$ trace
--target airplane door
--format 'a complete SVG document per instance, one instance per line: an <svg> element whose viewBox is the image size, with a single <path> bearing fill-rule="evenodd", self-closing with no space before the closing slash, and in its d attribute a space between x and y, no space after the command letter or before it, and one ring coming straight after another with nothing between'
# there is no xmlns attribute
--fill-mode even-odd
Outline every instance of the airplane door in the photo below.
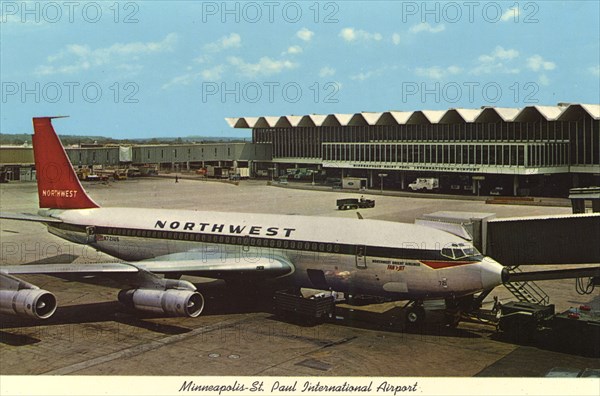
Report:
<svg viewBox="0 0 600 396"><path fill-rule="evenodd" d="M366 246L362 245L357 245L356 248L355 261L356 259L356 267L362 269L363 269L367 268L366 255Z"/></svg>
<svg viewBox="0 0 600 396"><path fill-rule="evenodd" d="M86 243L92 243L96 242L96 231L95 226L87 226L86 229Z"/></svg>
<svg viewBox="0 0 600 396"><path fill-rule="evenodd" d="M321 270L311 269L307 269L307 274L311 283L312 283L314 287L318 289L325 290L329 289L329 286L324 274L325 273Z"/></svg>

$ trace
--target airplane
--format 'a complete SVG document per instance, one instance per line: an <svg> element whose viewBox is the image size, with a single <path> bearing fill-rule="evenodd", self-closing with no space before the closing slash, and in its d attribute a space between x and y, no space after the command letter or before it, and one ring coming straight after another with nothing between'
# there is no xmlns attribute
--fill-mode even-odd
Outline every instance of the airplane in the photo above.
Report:
<svg viewBox="0 0 600 396"><path fill-rule="evenodd" d="M40 274L57 276L108 277L123 285L117 299L133 309L173 316L198 317L206 304L200 289L181 276L199 276L234 282L253 280L252 287L260 287L260 281L271 280L298 288L310 288L409 301L406 318L409 323L422 323L425 314L423 300L444 299L448 302L471 301L476 294L483 297L507 278L507 269L490 257L485 257L470 243L448 232L419 225L378 220L247 213L223 213L210 211L101 207L84 190L52 125L52 119L61 117L35 117L33 143L40 211L36 214L0 214L0 218L44 223L51 234L69 241L90 246L121 260L116 262L81 264L26 264L0 267L0 313L43 319L51 318L57 307L56 296L15 276L19 275Z"/></svg>

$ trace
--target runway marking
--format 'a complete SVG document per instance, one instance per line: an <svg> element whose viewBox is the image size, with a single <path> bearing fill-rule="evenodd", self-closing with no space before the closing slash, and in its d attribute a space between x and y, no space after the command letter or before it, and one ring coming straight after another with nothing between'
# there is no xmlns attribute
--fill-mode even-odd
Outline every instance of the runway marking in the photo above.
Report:
<svg viewBox="0 0 600 396"><path fill-rule="evenodd" d="M45 375L67 375L90 367L109 362L114 360L136 356L143 353L157 349L170 344L182 341L186 339L217 330L227 326L253 320L254 318L233 318L215 324L198 328L186 333L169 336L159 340L155 340L145 344L135 346L102 356L54 370L43 373Z"/></svg>

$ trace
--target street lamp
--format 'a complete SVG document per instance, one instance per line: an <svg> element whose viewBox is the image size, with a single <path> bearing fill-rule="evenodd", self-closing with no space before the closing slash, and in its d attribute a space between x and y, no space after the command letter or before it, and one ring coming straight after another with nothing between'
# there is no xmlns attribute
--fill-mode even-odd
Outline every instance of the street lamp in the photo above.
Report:
<svg viewBox="0 0 600 396"><path fill-rule="evenodd" d="M276 168L272 167L274 168L268 168L271 172L271 180L273 183L274 179L275 173Z"/></svg>
<svg viewBox="0 0 600 396"><path fill-rule="evenodd" d="M380 177L380 181L381 193L383 193L383 179L389 175L385 173L381 173L377 175Z"/></svg>

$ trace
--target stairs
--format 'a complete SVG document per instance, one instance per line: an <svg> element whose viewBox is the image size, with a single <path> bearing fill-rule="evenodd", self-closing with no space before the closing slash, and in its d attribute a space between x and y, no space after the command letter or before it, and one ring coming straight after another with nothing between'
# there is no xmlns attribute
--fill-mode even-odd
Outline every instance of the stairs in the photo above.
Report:
<svg viewBox="0 0 600 396"><path fill-rule="evenodd" d="M549 305L549 296L536 284L532 281L523 281L521 282L516 282L504 283L504 286L521 302L527 302L542 305ZM507 267L510 273L518 273L523 272L517 267Z"/></svg>

